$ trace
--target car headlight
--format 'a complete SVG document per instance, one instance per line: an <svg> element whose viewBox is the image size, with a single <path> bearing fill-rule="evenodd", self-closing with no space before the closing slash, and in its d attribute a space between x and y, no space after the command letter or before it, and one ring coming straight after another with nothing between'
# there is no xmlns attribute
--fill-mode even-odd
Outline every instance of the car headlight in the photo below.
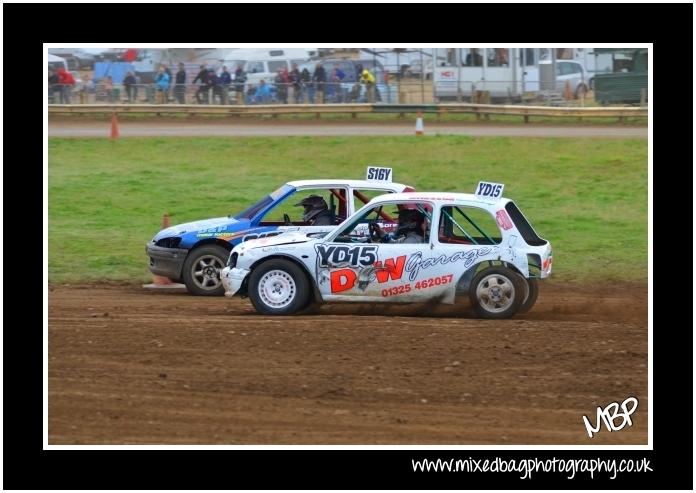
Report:
<svg viewBox="0 0 696 493"><path fill-rule="evenodd" d="M163 238L159 240L156 242L156 246L167 248L177 248L179 245L181 241L181 237L166 237L168 238Z"/></svg>
<svg viewBox="0 0 696 493"><path fill-rule="evenodd" d="M227 266L231 268L235 268L237 263L238 253L236 252L232 252L229 257L227 262Z"/></svg>

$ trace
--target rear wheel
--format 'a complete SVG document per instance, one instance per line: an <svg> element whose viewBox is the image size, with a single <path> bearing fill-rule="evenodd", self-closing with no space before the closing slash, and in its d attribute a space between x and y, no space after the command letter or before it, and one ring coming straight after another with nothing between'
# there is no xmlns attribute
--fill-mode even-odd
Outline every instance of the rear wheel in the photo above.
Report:
<svg viewBox="0 0 696 493"><path fill-rule="evenodd" d="M190 252L184 264L183 273L183 280L190 294L202 296L222 296L224 293L224 287L221 282L220 277L220 271L224 267L230 252L220 245L203 245Z"/></svg>
<svg viewBox="0 0 696 493"><path fill-rule="evenodd" d="M528 288L528 293L526 297L517 312L518 313L526 313L533 307L537 300L539 291L537 279L524 279L527 284Z"/></svg>
<svg viewBox="0 0 696 493"><path fill-rule="evenodd" d="M505 267L489 267L478 273L471 282L469 293L470 300L474 310L480 317L488 319L501 319L510 318L518 311L524 300L527 290L523 278L515 272Z"/></svg>
<svg viewBox="0 0 696 493"><path fill-rule="evenodd" d="M305 273L296 265L290 261L281 259L272 259L255 268L250 275L248 292L251 302L259 313L267 315L288 315L293 314L306 307L310 300L310 286Z"/></svg>

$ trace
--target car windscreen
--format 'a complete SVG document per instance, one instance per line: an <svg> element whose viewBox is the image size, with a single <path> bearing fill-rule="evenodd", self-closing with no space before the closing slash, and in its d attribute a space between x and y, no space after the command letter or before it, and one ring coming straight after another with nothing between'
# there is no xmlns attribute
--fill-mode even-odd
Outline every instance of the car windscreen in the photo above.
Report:
<svg viewBox="0 0 696 493"><path fill-rule="evenodd" d="M290 192L294 187L286 184L276 190L269 195L265 196L257 202L233 217L236 219L251 219L264 209L274 201Z"/></svg>

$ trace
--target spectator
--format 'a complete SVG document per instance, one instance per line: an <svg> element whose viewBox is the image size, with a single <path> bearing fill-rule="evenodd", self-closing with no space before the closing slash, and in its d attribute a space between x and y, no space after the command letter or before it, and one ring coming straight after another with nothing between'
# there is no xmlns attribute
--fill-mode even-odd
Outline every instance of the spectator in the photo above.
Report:
<svg viewBox="0 0 696 493"><path fill-rule="evenodd" d="M168 75L169 85L168 89L165 95L165 102L166 104L169 100L170 92L173 88L173 84L174 78L171 71L166 64L161 64L164 69L166 74Z"/></svg>
<svg viewBox="0 0 696 493"><path fill-rule="evenodd" d="M61 104L70 104L70 100L72 88L75 84L75 81L72 75L62 67L60 67L57 72L58 77L58 81L60 88Z"/></svg>
<svg viewBox="0 0 696 493"><path fill-rule="evenodd" d="M342 99L341 83L345 77L345 73L335 64L331 75L331 79L330 90L331 94L330 99L336 102L342 102L343 98Z"/></svg>
<svg viewBox="0 0 696 493"><path fill-rule="evenodd" d="M193 83L194 84L200 80L200 85L195 95L198 104L202 104L205 102L201 100L201 94L205 94L205 101L207 101L207 92L208 72L205 65L201 65L200 70L196 77L194 78Z"/></svg>
<svg viewBox="0 0 696 493"><path fill-rule="evenodd" d="M185 69L184 63L179 63L178 66L179 69L176 74L175 84L175 88L174 90L176 99L179 104L185 104L186 102L185 94L186 90L186 81L187 75Z"/></svg>
<svg viewBox="0 0 696 493"><path fill-rule="evenodd" d="M327 79L325 70L321 64L322 63L317 63L315 67L315 71L312 77L314 83L315 95L315 103L319 104L323 104L324 100L324 95L325 87Z"/></svg>
<svg viewBox="0 0 696 493"><path fill-rule="evenodd" d="M208 72L208 82L207 86L208 94L210 95L212 90L213 103L216 96L222 105L222 87L220 79L214 70L211 67Z"/></svg>
<svg viewBox="0 0 696 493"><path fill-rule="evenodd" d="M246 94L246 104L250 104L254 102L257 89L252 85L250 84L247 89ZM237 93L238 97L242 93Z"/></svg>
<svg viewBox="0 0 696 493"><path fill-rule="evenodd" d="M53 69L49 68L48 71L48 87L49 103L55 103L56 101L55 95L56 93L60 94L61 88L59 81L59 77Z"/></svg>
<svg viewBox="0 0 696 493"><path fill-rule="evenodd" d="M255 98L256 102L263 103L268 103L271 98L271 90L269 86L265 82L265 80L261 79L259 85L259 86L256 90L255 94Z"/></svg>
<svg viewBox="0 0 696 493"><path fill-rule="evenodd" d="M374 76L366 69L364 69L361 76L360 80L364 85L365 83L367 102L370 103L375 103L375 90L376 80Z"/></svg>
<svg viewBox="0 0 696 493"><path fill-rule="evenodd" d="M277 101L287 105L288 89L290 80L287 73L287 69L279 69L276 76L274 81L276 86Z"/></svg>
<svg viewBox="0 0 696 493"><path fill-rule="evenodd" d="M469 54L465 57L465 66L482 66L482 56L478 53L479 49L471 49Z"/></svg>
<svg viewBox="0 0 696 493"><path fill-rule="evenodd" d="M302 71L300 76L301 92L304 100L305 93L307 96L308 102L313 102L313 87L311 83L311 75L306 66Z"/></svg>
<svg viewBox="0 0 696 493"><path fill-rule="evenodd" d="M229 91L232 80L231 75L228 70L226 66L222 66L222 71L219 77L222 88L222 96L223 104L227 105L229 97Z"/></svg>
<svg viewBox="0 0 696 493"><path fill-rule="evenodd" d="M104 77L104 87L106 99L109 103L113 103L114 101L114 87L113 80L111 76L108 76Z"/></svg>
<svg viewBox="0 0 696 493"><path fill-rule="evenodd" d="M289 74L290 83L293 90L292 99L293 103L300 103L302 98L302 85L301 74L299 70L298 65L296 63L292 65L292 70Z"/></svg>
<svg viewBox="0 0 696 493"><path fill-rule="evenodd" d="M235 71L235 75L234 79L236 96L238 104L241 104L243 100L244 89L244 85L247 79L246 74L241 65L237 65L237 69Z"/></svg>
<svg viewBox="0 0 696 493"><path fill-rule="evenodd" d="M169 83L170 79L164 68L162 65L159 69L155 82L157 90L157 104L163 104L167 103L167 96L169 87Z"/></svg>
<svg viewBox="0 0 696 493"><path fill-rule="evenodd" d="M126 75L123 81L123 85L125 89L129 103L132 103L137 100L137 94L136 81L135 77L133 73L129 71Z"/></svg>

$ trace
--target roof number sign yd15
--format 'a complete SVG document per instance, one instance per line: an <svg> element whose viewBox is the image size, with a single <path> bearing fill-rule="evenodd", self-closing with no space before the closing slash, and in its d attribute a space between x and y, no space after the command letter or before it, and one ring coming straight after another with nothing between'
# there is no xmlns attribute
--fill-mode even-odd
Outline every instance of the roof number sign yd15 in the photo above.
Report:
<svg viewBox="0 0 696 493"><path fill-rule="evenodd" d="M485 182L482 181L478 183L476 190L475 195L483 197L499 198L502 197L504 186L504 184Z"/></svg>

